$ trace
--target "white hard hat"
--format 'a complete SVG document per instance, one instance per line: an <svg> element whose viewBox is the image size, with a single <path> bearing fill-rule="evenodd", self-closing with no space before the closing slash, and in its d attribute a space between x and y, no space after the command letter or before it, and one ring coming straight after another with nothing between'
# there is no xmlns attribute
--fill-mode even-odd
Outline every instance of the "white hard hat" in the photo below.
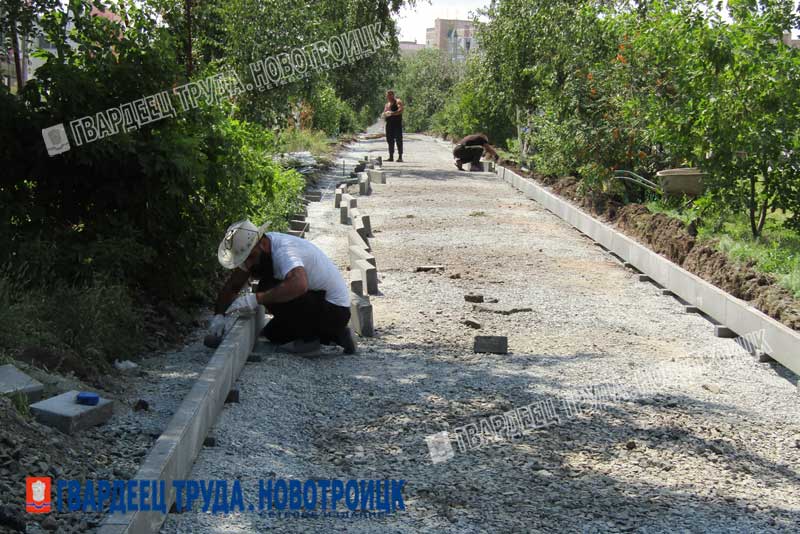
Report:
<svg viewBox="0 0 800 534"><path fill-rule="evenodd" d="M239 267L246 259L266 230L266 224L260 227L256 227L250 220L243 220L234 223L229 226L218 248L218 258L221 265L228 269L233 269Z"/></svg>

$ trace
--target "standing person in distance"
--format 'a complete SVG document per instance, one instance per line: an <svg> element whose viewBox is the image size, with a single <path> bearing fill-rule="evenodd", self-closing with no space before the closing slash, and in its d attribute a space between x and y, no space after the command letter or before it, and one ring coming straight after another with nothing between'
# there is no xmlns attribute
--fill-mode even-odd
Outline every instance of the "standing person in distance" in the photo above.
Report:
<svg viewBox="0 0 800 534"><path fill-rule="evenodd" d="M404 107L403 102L395 97L394 91L390 90L386 93L387 102L384 107L383 115L385 122L385 128L386 138L388 143L389 155L388 161L394 161L394 156L395 142L397 146L398 157L397 162L403 162L402 115Z"/></svg>

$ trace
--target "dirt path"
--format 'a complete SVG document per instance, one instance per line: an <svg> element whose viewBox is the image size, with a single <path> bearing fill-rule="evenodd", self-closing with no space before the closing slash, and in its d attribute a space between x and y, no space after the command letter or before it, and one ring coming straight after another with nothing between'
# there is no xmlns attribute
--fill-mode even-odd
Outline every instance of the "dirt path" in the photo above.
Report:
<svg viewBox="0 0 800 534"><path fill-rule="evenodd" d="M754 363L733 341L714 338L710 324L696 315L684 314L678 303L635 277L579 233L490 174L457 172L446 144L421 135L406 136L406 163L386 163L393 175L369 197L359 199L359 208L371 216L382 295L372 298L378 337L361 341L360 355L344 356L334 353L312 360L271 356L246 367L240 379L241 403L226 407L214 432L219 444L202 452L190 477L243 480L246 498L254 500L258 478L404 478L406 509L387 519L271 518L248 513L219 516L195 512L169 516L163 532L473 532L616 532L794 531L800 521L798 377L766 364ZM536 403L552 401L558 421L518 438L463 451L453 442L454 458L433 464L425 436L467 425ZM311 238L346 269L346 238L329 190L321 203L310 205ZM605 401L595 409L576 412L563 400L594 386L595 393L644 384L635 398ZM474 334L508 336L510 355L473 354L472 343ZM384 140L358 142L344 158L385 154ZM476 293L496 302L482 304L511 314L476 311L463 295ZM707 359L717 351L735 356L716 366ZM416 266L444 265L443 273L415 272ZM479 331L463 324L467 318L479 322ZM659 379L641 379L655 369Z"/></svg>

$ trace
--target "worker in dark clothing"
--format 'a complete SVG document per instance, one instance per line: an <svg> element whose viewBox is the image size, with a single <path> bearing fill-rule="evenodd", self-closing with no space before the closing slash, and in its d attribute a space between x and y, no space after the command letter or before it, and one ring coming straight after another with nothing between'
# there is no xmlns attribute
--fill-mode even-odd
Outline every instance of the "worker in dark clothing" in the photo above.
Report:
<svg viewBox="0 0 800 534"><path fill-rule="evenodd" d="M453 150L453 154L456 159L455 164L459 170L463 170L463 163L478 164L484 152L493 157L494 161L498 161L499 157L493 146L489 142L488 137L484 134L481 133L469 135L460 140Z"/></svg>
<svg viewBox="0 0 800 534"><path fill-rule="evenodd" d="M385 120L385 129L389 150L389 156L388 161L394 161L394 154L395 142L397 146L398 157L397 161L402 162L403 149L402 128L402 124L403 102L395 97L394 91L389 90L386 94L387 102L384 108L383 116Z"/></svg>

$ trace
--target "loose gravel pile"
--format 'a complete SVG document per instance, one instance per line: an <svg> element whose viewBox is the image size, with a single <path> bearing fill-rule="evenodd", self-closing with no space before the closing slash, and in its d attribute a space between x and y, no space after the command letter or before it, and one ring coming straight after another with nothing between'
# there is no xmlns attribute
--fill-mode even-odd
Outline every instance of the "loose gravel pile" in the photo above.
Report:
<svg viewBox="0 0 800 534"><path fill-rule="evenodd" d="M800 419L796 376L773 364L758 363L731 340L714 338L712 326L633 274L575 230L488 173L461 173L453 166L449 147L426 136L408 135L403 163L384 163L391 174L386 185L375 184L373 196L358 199L360 209L371 216L381 295L372 297L377 337L360 341L360 354L347 356L331 349L315 360L266 354L262 362L247 364L239 380L242 403L227 405L212 432L218 443L201 451L190 478L241 480L249 503L256 500L257 480L275 478L405 479L405 510L383 519L272 518L252 513L213 515L196 511L170 515L162 532L459 532L796 532L800 521ZM543 402L557 409L549 425L513 439L496 440L463 452L453 441L454 457L434 464L425 437ZM322 202L309 205L310 238L347 270L346 237L332 204L332 176ZM567 414L564 401L584 391L633 391L637 392ZM509 354L473 354L474 335L508 336ZM351 163L363 154L385 155L385 141L375 138L354 144L343 157ZM422 265L441 265L444 269L416 272ZM642 384L654 372L661 378Z"/></svg>

